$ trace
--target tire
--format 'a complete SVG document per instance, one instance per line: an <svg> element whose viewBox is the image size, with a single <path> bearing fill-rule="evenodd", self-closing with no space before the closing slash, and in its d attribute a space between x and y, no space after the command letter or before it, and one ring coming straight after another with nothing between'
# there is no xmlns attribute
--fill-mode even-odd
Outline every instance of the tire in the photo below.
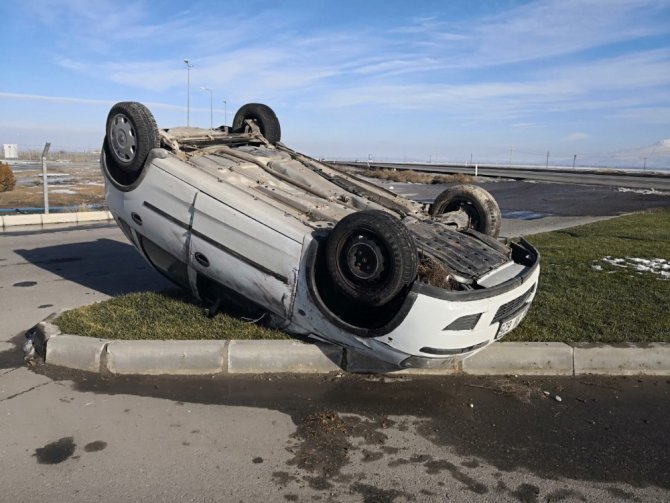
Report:
<svg viewBox="0 0 670 503"><path fill-rule="evenodd" d="M232 127L234 132L240 133L245 131L245 120L249 119L255 122L258 126L263 136L273 145L277 143L281 140L281 130L279 121L276 115L272 109L266 105L255 103L249 103L241 107L235 114Z"/></svg>
<svg viewBox="0 0 670 503"><path fill-rule="evenodd" d="M433 217L445 213L462 209L467 213L470 221L469 228L496 238L499 234L502 220L500 209L496 201L490 193L482 188L474 185L456 185L440 193L433 204L430 213Z"/></svg>
<svg viewBox="0 0 670 503"><path fill-rule="evenodd" d="M114 105L109 112L106 125L106 150L108 157L107 162L111 162L121 170L134 175L139 174L150 151L160 146L160 142L157 124L151 112L142 103L132 102L121 102Z"/></svg>
<svg viewBox="0 0 670 503"><path fill-rule="evenodd" d="M417 251L412 236L404 225L395 217L383 211L377 210L367 210L349 214L335 225L327 239L325 252L327 273L337 290L347 298L366 306L377 307L382 306L390 301L413 282L417 274L418 264Z"/></svg>

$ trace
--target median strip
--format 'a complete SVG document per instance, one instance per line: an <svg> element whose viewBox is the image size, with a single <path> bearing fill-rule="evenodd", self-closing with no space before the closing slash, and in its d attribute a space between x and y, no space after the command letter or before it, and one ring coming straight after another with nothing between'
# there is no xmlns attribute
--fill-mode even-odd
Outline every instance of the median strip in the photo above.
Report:
<svg viewBox="0 0 670 503"><path fill-rule="evenodd" d="M455 361L443 368L398 370L379 361L339 347L301 342L280 331L263 326L264 318L246 319L219 313L212 320L203 314L203 307L181 290L125 295L62 313L53 325L51 318L40 324L35 345L39 353L46 344L46 363L85 370L122 374L321 373L334 371L445 375L457 373L473 374L562 375L602 374L617 375L670 375L670 313L658 307L670 304L670 281L653 268L625 268L602 261L603 257L630 257L634 264L665 263L670 255L670 239L665 231L670 225L670 213L667 209L627 216L561 231L536 235L531 238L543 255L543 268L537 297L526 320L505 339L462 361ZM46 342L49 336L61 333L85 336L59 335ZM81 354L65 356L67 350Z"/></svg>
<svg viewBox="0 0 670 503"><path fill-rule="evenodd" d="M377 373L407 375L452 375L457 374L484 375L570 376L592 374L615 375L670 375L670 343L614 345L593 345L554 343L526 343L504 342L496 343L469 358L439 369L397 369L349 350L331 345L308 343L292 340L252 340L218 341L204 340L182 341L122 341L101 339L60 333L57 327L47 320L38 324L35 336L46 348L46 364L111 375L197 375L282 373L319 374L343 371L355 373Z"/></svg>

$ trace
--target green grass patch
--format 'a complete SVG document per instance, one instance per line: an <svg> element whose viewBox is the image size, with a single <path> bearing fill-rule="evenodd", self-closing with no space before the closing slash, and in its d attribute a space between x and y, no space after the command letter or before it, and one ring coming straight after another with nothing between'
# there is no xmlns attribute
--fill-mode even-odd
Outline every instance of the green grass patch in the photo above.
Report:
<svg viewBox="0 0 670 503"><path fill-rule="evenodd" d="M286 333L222 313L210 319L204 313L203 307L181 290L170 290L162 292L131 293L94 304L63 312L54 322L65 333L109 339L193 340L198 339L220 340L237 339L290 339Z"/></svg>
<svg viewBox="0 0 670 503"><path fill-rule="evenodd" d="M594 342L601 343L634 342L670 342L670 281L656 274L613 266L601 260L607 256L618 258L632 257L648 259L659 258L670 260L670 209L654 211L624 216L596 223L554 232L535 235L528 238L541 253L541 269L539 289L528 316L521 326L507 336L505 340L518 341Z"/></svg>
<svg viewBox="0 0 670 503"><path fill-rule="evenodd" d="M628 257L670 259L670 209L630 215L570 229L531 236L529 240L538 248L542 256L539 290L526 320L504 340L510 341L603 342L670 342L670 281L652 273L641 273L602 262L603 257L623 258ZM173 290L159 293L133 293L63 313L55 322L63 332L112 339L287 339L288 334L224 314L219 314L212 319L205 316L202 308L183 291Z"/></svg>

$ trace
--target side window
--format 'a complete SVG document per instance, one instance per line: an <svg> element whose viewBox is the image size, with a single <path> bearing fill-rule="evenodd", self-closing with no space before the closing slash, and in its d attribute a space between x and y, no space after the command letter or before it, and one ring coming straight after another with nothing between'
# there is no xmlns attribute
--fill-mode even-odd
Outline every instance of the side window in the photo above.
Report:
<svg viewBox="0 0 670 503"><path fill-rule="evenodd" d="M186 264L182 262L168 252L163 249L152 241L141 235L141 244L143 250L155 268L173 282L185 289L190 290L187 272L187 268Z"/></svg>

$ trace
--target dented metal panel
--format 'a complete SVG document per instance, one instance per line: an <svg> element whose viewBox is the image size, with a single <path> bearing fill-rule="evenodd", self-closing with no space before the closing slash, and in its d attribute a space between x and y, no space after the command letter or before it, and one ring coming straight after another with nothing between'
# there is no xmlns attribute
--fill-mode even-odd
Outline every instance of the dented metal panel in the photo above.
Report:
<svg viewBox="0 0 670 503"><path fill-rule="evenodd" d="M199 193L195 201L192 229L194 235L212 244L261 270L271 273L276 278L287 282L300 256L302 243L246 213L230 205L215 199L204 193Z"/></svg>

